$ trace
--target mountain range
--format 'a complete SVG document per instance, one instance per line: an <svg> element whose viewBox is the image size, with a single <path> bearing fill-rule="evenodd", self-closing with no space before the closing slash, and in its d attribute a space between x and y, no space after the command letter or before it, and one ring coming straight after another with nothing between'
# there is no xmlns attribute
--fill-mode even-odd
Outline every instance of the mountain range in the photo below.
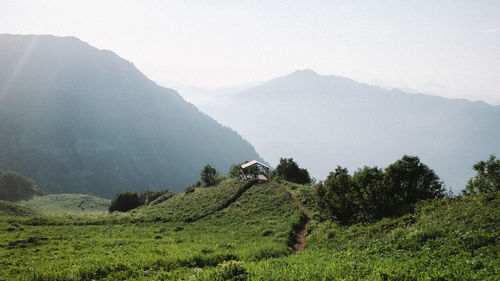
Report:
<svg viewBox="0 0 500 281"><path fill-rule="evenodd" d="M144 75L131 63L108 50L100 50L76 38L45 35L5 35L0 35L0 170L13 170L34 179L43 190L52 193L90 193L109 198L122 190L163 189L179 191L199 179L200 171L205 164L210 164L223 173L227 171L231 164L253 159L261 159L252 146L233 130L220 124L183 99L176 91L159 86Z"/></svg>
<svg viewBox="0 0 500 281"><path fill-rule="evenodd" d="M500 106L493 106L481 101L472 101L461 99L449 99L426 94L407 93L397 89L391 90L357 82L347 78L330 75L320 75L307 68L231 94L192 99L199 108L220 122L236 130L252 143L262 156L275 166L281 157L293 157L317 179L322 180L339 165L353 170L366 165L383 167L407 154L419 156L421 160L437 172L446 185L456 192L463 189L467 181L473 174L472 165L478 161L487 159L489 154L500 154Z"/></svg>

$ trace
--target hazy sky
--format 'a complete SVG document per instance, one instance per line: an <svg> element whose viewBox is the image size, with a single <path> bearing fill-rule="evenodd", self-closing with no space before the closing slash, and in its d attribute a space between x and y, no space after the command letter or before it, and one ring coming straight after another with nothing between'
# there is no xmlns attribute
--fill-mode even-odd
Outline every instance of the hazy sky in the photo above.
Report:
<svg viewBox="0 0 500 281"><path fill-rule="evenodd" d="M358 81L373 82L434 92L444 96L486 100L491 103L500 104L500 1L422 1L300 1L256 1L191 1L187 0L171 1L148 1L104 0L88 1L0 0L0 33L33 34L52 34L62 36L75 36L100 49L109 49L133 63L150 78L161 83L169 80L206 87L216 87L253 81L262 81L300 69L309 68L321 74L333 74L348 77Z"/></svg>

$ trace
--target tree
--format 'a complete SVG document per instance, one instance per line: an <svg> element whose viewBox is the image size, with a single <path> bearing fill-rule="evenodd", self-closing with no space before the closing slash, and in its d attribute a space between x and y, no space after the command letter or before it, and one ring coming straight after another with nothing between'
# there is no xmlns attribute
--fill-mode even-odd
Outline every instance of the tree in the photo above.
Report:
<svg viewBox="0 0 500 281"><path fill-rule="evenodd" d="M319 206L326 209L331 217L343 224L348 224L358 222L374 221L382 218L400 215L412 211L416 202L420 200L442 198L446 195L444 186L436 174L416 157L404 155L403 158L390 165L384 170L374 167L365 167L356 171L353 176L349 175L347 169L339 167L329 174L324 183L320 183L316 189L319 200Z"/></svg>
<svg viewBox="0 0 500 281"><path fill-rule="evenodd" d="M201 181L204 186L206 187L211 186L217 183L217 170L208 164L201 170L200 177Z"/></svg>
<svg viewBox="0 0 500 281"><path fill-rule="evenodd" d="M0 170L0 200L11 201L16 201L30 199L36 195L43 195L40 189L32 179L28 179L21 174L13 171L4 171Z"/></svg>
<svg viewBox="0 0 500 281"><path fill-rule="evenodd" d="M319 197L323 197L324 203L323 205L328 208L329 215L343 224L346 224L354 222L354 215L357 213L356 198L358 194L357 187L349 174L347 169L339 166L334 170L336 171L330 173L324 183L320 183L321 187L318 188L324 194Z"/></svg>
<svg viewBox="0 0 500 281"><path fill-rule="evenodd" d="M392 206L392 202L394 199L388 187L385 183L385 175L383 170L377 167L368 167L366 166L356 171L353 176L353 180L358 187L357 203L359 211L357 215L357 221L374 221L384 217L391 216L393 211Z"/></svg>
<svg viewBox="0 0 500 281"><path fill-rule="evenodd" d="M310 176L308 172L305 168L299 168L298 164L291 158L280 158L280 162L276 168L273 172L273 176L292 182L300 184L307 184L311 182Z"/></svg>
<svg viewBox="0 0 500 281"><path fill-rule="evenodd" d="M109 212L118 211L122 212L126 212L135 208L141 205L141 203L138 194L134 192L127 191L125 192L118 193L112 201L110 206L108 209Z"/></svg>
<svg viewBox="0 0 500 281"><path fill-rule="evenodd" d="M232 164L229 169L228 176L231 178L236 178L240 176L241 166L242 165L248 162L249 161L247 161L237 164Z"/></svg>
<svg viewBox="0 0 500 281"><path fill-rule="evenodd" d="M420 162L419 157L404 155L401 159L388 166L385 170L385 183L387 187L386 193L392 194L391 207L397 213L404 213L413 209L413 204L419 200L424 200L438 198L444 198L446 194L446 190L443 184L433 170L426 165Z"/></svg>
<svg viewBox="0 0 500 281"><path fill-rule="evenodd" d="M473 169L476 171L476 175L470 179L466 186L466 189L462 192L465 194L472 194L483 193L500 190L500 159L496 159L495 155L490 155L488 161L480 161L473 165Z"/></svg>

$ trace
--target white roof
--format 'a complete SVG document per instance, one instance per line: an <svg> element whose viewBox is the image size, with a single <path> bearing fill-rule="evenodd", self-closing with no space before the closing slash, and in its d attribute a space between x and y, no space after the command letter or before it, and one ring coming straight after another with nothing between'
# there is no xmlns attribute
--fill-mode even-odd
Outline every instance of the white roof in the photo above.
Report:
<svg viewBox="0 0 500 281"><path fill-rule="evenodd" d="M258 164L266 168L270 168L269 167L262 163L256 160L252 160L252 161L246 163L242 165L241 166L242 169L244 169L248 167L253 165Z"/></svg>

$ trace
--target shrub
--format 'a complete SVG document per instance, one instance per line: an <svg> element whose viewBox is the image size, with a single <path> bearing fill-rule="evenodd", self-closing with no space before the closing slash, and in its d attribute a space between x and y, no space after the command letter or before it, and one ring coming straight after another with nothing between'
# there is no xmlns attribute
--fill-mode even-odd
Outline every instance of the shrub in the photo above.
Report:
<svg viewBox="0 0 500 281"><path fill-rule="evenodd" d="M195 191L195 186L193 185L189 186L184 190L184 193L191 193Z"/></svg>
<svg viewBox="0 0 500 281"><path fill-rule="evenodd" d="M341 167L330 173L324 183L317 184L317 195L319 199L319 206L327 211L329 217L337 220L344 225L359 222L369 222L378 220L385 217L391 217L401 215L412 211L417 201L445 197L445 188L437 175L416 157L404 155L403 158L390 165L384 170L374 167L365 167L355 172L353 176L349 175L348 170Z"/></svg>
<svg viewBox="0 0 500 281"><path fill-rule="evenodd" d="M232 164L229 169L228 176L230 178L238 178L240 176L241 166L242 165L247 162L242 162L244 163L236 164Z"/></svg>
<svg viewBox="0 0 500 281"><path fill-rule="evenodd" d="M214 185L217 183L217 178L218 178L216 169L211 166L208 164L201 170L200 175L200 179L202 184L206 187Z"/></svg>
<svg viewBox="0 0 500 281"><path fill-rule="evenodd" d="M472 166L475 171L476 171L476 175L472 178L471 178L466 186L466 189L462 192L465 194L471 194L484 193L492 191L500 191L500 159L496 159L495 155L491 155L487 161L480 161Z"/></svg>
<svg viewBox="0 0 500 281"><path fill-rule="evenodd" d="M246 280L248 277L248 273L245 267L244 262L231 260L230 261L226 261L216 267L215 272L215 280L233 280L237 281L242 280Z"/></svg>
<svg viewBox="0 0 500 281"><path fill-rule="evenodd" d="M17 201L26 199L30 199L36 195L43 195L40 189L32 179L28 179L21 174L11 171L4 171L0 170L0 200L11 201Z"/></svg>
<svg viewBox="0 0 500 281"><path fill-rule="evenodd" d="M110 212L116 211L125 212L133 209L141 205L139 198L139 196L134 192L126 191L128 192L124 192L118 193L112 201L110 206L108 210Z"/></svg>
<svg viewBox="0 0 500 281"><path fill-rule="evenodd" d="M308 184L312 181L309 174L307 170L303 168L299 168L298 164L291 158L280 158L280 162L274 171L272 175L277 178L300 184Z"/></svg>

